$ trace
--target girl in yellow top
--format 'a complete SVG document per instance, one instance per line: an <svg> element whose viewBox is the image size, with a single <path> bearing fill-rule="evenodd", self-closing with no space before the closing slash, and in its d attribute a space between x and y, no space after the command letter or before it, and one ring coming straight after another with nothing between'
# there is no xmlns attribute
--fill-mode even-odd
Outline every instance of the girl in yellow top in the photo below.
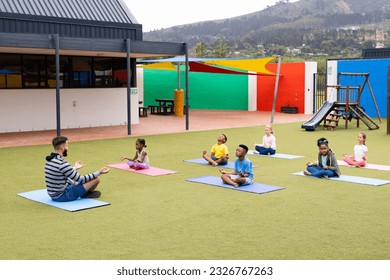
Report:
<svg viewBox="0 0 390 280"><path fill-rule="evenodd" d="M212 146L210 154L205 151L203 153L203 158L207 161L208 161L210 165L216 166L221 165L226 165L228 162L229 155L228 154L228 147L224 144L227 142L227 138L225 134L220 134L217 139L217 143Z"/></svg>

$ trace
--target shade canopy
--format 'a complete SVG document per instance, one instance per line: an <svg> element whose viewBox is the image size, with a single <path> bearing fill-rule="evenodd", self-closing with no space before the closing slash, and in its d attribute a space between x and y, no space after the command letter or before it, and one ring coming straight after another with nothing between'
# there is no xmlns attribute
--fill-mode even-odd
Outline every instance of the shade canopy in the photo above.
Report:
<svg viewBox="0 0 390 280"><path fill-rule="evenodd" d="M264 57L266 58L246 59L238 59L216 60L206 60L205 63L208 64L215 66L232 68L241 70L254 72L265 75L275 75L277 74L270 71L266 68L267 64L272 61L277 57Z"/></svg>
<svg viewBox="0 0 390 280"><path fill-rule="evenodd" d="M258 75L275 75L277 74L270 71L265 67L268 63L276 59L276 57L267 57L263 58L243 59L218 59L214 58L210 59L204 58L189 58L189 72L206 72L210 73L233 74ZM138 61L138 63L150 63L137 66L141 68L165 70L178 70L176 65L185 61L182 57L178 56L173 58L157 60L146 60Z"/></svg>

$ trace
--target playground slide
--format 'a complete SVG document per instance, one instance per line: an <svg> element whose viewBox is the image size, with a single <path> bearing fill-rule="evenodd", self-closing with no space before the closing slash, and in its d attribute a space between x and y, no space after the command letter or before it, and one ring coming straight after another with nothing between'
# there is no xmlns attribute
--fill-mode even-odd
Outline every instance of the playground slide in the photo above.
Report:
<svg viewBox="0 0 390 280"><path fill-rule="evenodd" d="M335 102L331 102L325 101L323 105L321 107L310 120L302 124L301 128L305 129L307 131L314 131L325 117L331 112L334 107Z"/></svg>

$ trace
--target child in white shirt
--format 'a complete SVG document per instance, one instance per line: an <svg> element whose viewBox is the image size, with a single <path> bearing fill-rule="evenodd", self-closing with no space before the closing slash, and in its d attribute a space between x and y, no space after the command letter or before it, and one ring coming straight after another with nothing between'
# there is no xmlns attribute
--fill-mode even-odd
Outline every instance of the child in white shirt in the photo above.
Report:
<svg viewBox="0 0 390 280"><path fill-rule="evenodd" d="M367 146L365 144L366 138L366 134L361 132L358 134L357 141L358 139L358 144L354 146L354 155L352 156L346 155L348 154L343 154L343 160L347 163L352 166L359 167L363 167L366 165L368 150Z"/></svg>
<svg viewBox="0 0 390 280"><path fill-rule="evenodd" d="M254 144L255 149L255 153L258 153L262 155L274 155L276 152L276 139L273 133L273 131L272 126L269 124L265 126L265 135L263 136L262 143L260 144Z"/></svg>

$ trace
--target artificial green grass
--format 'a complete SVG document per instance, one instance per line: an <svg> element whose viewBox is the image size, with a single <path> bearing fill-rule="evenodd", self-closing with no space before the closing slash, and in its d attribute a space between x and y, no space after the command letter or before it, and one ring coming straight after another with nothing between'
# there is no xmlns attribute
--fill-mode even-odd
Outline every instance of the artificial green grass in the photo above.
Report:
<svg viewBox="0 0 390 280"><path fill-rule="evenodd" d="M207 175L219 176L218 168L187 163L182 160L200 157L203 150L209 150L219 134L224 132L228 137L228 145L232 159L237 144L244 143L251 147L254 142L259 142L264 132L264 126L232 129L149 136L145 136L152 166L175 170L177 174L153 177L112 169L109 174L101 176L102 181L98 189L102 191L101 199L112 205L73 213L21 198L17 193L44 188L43 168L46 156L53 149L48 145L0 149L0 188L1 194L0 239L2 243L0 259L133 259L142 260L165 259L171 260L212 259L279 259L283 260L328 259L390 259L390 226L388 222L390 214L390 185L376 187L364 185L295 176L290 173L304 170L306 161L315 160L317 154L316 139L325 136L339 159L344 152L351 153L359 131L366 132L370 163L390 165L387 151L390 139L385 130L385 123L376 131L353 127L347 130L340 127L334 131L325 131L320 128L311 133L300 129L300 123L274 125L278 152L305 156L305 158L290 160L249 156L253 163L260 166L255 169L255 181L270 185L283 186L284 190L263 194L254 194L187 182L186 178ZM72 163L81 158L87 165L79 172L85 173L94 171L107 164L119 162L121 155L133 156L136 136L119 139L77 142L70 142L68 161ZM343 174L385 179L389 179L389 173L385 171L340 167Z"/></svg>

